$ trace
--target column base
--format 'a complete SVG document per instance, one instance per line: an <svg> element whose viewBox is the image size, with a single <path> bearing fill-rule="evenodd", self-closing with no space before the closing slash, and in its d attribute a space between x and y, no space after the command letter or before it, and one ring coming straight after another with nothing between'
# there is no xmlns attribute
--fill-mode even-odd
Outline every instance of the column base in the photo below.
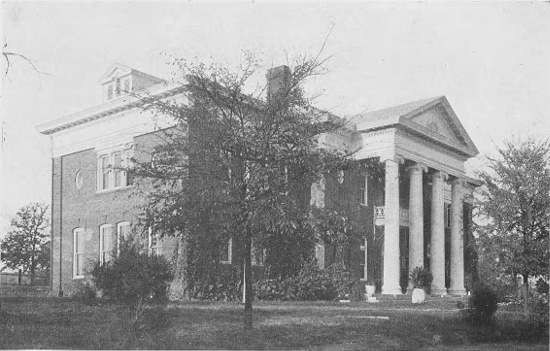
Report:
<svg viewBox="0 0 550 351"><path fill-rule="evenodd" d="M391 287L385 288L387 287L382 287L382 289L381 293L385 295L403 295L401 287Z"/></svg>
<svg viewBox="0 0 550 351"><path fill-rule="evenodd" d="M432 297L434 295L441 296L448 295L447 290L448 289L435 288L433 289L432 289L431 293Z"/></svg>
<svg viewBox="0 0 550 351"><path fill-rule="evenodd" d="M461 296L466 296L467 294L466 290L464 289L449 289L449 293L450 295Z"/></svg>

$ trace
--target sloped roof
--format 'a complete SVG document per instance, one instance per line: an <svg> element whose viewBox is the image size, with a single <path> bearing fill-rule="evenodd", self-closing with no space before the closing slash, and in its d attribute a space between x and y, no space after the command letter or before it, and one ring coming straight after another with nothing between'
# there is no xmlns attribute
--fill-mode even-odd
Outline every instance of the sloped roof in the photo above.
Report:
<svg viewBox="0 0 550 351"><path fill-rule="evenodd" d="M438 142L458 150L470 156L476 156L479 152L456 115L445 96L439 96L411 102L391 107L357 115L351 118L356 123L357 131L362 132L372 131L396 126L400 126L411 131ZM453 137L449 138L426 127L414 121L415 117L431 109L439 108L444 112L441 115L442 122L452 131Z"/></svg>
<svg viewBox="0 0 550 351"><path fill-rule="evenodd" d="M400 118L409 114L444 97L442 95L437 97L428 98L411 102L374 111L368 112L354 116L352 120L356 123L358 131L377 128L398 123Z"/></svg>

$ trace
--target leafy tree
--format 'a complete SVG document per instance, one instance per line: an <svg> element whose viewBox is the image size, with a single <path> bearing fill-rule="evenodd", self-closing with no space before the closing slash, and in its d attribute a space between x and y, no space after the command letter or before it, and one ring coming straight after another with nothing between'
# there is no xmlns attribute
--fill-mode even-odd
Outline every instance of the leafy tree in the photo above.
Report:
<svg viewBox="0 0 550 351"><path fill-rule="evenodd" d="M528 283L529 277L542 276L548 279L549 270L550 194L550 140L536 141L532 139L518 143L506 142L505 146L499 150L499 158L489 158L488 170L479 174L484 184L480 191L480 214L486 217L486 223L480 227L481 233L479 237L481 266L489 259L495 263L490 266L494 269L493 274L501 275L506 274L514 279L517 273L523 275L525 308L527 312Z"/></svg>
<svg viewBox="0 0 550 351"><path fill-rule="evenodd" d="M47 216L47 212L48 206L41 203L32 203L19 210L11 222L12 229L1 243L2 259L8 268L15 269L20 269L25 273L30 273L31 277L31 283L34 283L35 273L39 270L45 270L49 268L50 259L48 238L49 234L47 230L49 223Z"/></svg>
<svg viewBox="0 0 550 351"><path fill-rule="evenodd" d="M320 136L342 126L341 121L311 107L311 101L304 94L300 86L307 78L321 73L323 60L300 58L291 70L282 69L280 79L265 88L247 94L244 87L259 68L259 62L248 55L244 65L235 71L220 65L193 64L177 58L173 63L181 74L189 102L171 98L144 97L145 108L174 118L177 126L164 132L163 142L156 147L150 160L140 161L136 158L134 172L143 183L152 184L152 191L145 191L148 201L145 211L144 224L165 235L177 235L182 246L190 247L178 270L183 267L208 276L218 262L217 250L225 240L232 238L234 252L239 259L236 266L243 267L245 304L244 323L245 329L252 329L252 281L251 260L253 240L258 247L277 238L290 239L289 231L297 231L303 227L302 220L307 217L309 185L323 173L340 165L346 158L332 149L319 147Z"/></svg>

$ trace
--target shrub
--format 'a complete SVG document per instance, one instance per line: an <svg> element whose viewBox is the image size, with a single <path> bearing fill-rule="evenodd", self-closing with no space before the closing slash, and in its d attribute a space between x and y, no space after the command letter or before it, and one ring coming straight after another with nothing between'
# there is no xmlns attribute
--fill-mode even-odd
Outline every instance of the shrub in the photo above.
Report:
<svg viewBox="0 0 550 351"><path fill-rule="evenodd" d="M335 300L339 295L337 283L329 270L321 270L314 264L307 264L300 272L297 277L291 278L286 282L287 286L287 291L290 287L291 291L288 295L293 297L295 300L304 301L327 300Z"/></svg>
<svg viewBox="0 0 550 351"><path fill-rule="evenodd" d="M116 300L133 308L144 303L159 302L166 301L169 286L172 276L171 266L163 256L150 256L131 245L123 246L119 256L112 261L102 264L98 262L94 266L92 271L93 281L96 287L102 291L104 297Z"/></svg>
<svg viewBox="0 0 550 351"><path fill-rule="evenodd" d="M493 316L497 309L498 297L495 291L489 286L483 283L477 283L474 287L469 302L469 311L468 316L473 324L487 324L491 321Z"/></svg>
<svg viewBox="0 0 550 351"><path fill-rule="evenodd" d="M78 281L76 284L75 289L71 297L76 300L88 305L92 305L95 304L97 295L97 288L92 284L88 282L84 282Z"/></svg>
<svg viewBox="0 0 550 351"><path fill-rule="evenodd" d="M432 275L427 269L420 267L415 267L412 271L410 275L410 280L414 287L415 288L420 288L426 291L430 289L433 279Z"/></svg>
<svg viewBox="0 0 550 351"><path fill-rule="evenodd" d="M309 263L304 266L297 276L284 279L265 279L258 281L254 284L254 289L257 300L281 300L311 301L320 300L331 301L340 298L344 298L357 301L364 298L358 279L353 278L350 271L341 266L332 266L324 270L319 269L315 263Z"/></svg>
<svg viewBox="0 0 550 351"><path fill-rule="evenodd" d="M255 295L258 300L265 300L269 301L278 300L290 300L289 296L287 296L287 290L283 280L279 279L263 279L254 283L254 289Z"/></svg>
<svg viewBox="0 0 550 351"><path fill-rule="evenodd" d="M196 284L191 288L189 293L190 297L202 300L213 301L228 301L239 300L242 296L242 292L240 288L238 282L227 282L221 279L208 283L200 284Z"/></svg>

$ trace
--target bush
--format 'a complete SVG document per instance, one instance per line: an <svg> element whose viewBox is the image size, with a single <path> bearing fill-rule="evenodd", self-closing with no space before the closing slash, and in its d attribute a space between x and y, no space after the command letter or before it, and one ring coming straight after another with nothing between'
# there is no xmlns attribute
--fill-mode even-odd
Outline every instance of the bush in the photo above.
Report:
<svg viewBox="0 0 550 351"><path fill-rule="evenodd" d="M102 291L104 297L112 299L125 304L132 308L144 303L159 302L167 301L169 284L173 276L169 262L162 256L150 256L145 253L140 252L138 248L131 246L122 247L119 257L118 255L113 261L102 264L98 262L94 266L92 271L93 281L96 287Z"/></svg>
<svg viewBox="0 0 550 351"><path fill-rule="evenodd" d="M88 282L84 282L78 281L76 285L75 289L71 297L76 300L88 305L92 305L95 304L97 295L97 288L92 284Z"/></svg>
<svg viewBox="0 0 550 351"><path fill-rule="evenodd" d="M354 279L350 271L340 266L332 266L324 270L319 269L316 264L311 263L304 266L304 267L297 276L284 279L265 279L255 282L254 287L255 295L258 300L276 300L283 301L287 300L304 301L314 301L318 300L331 301L338 299L338 298L358 301L365 297L363 297L358 279Z"/></svg>
<svg viewBox="0 0 550 351"><path fill-rule="evenodd" d="M414 288L420 288L426 291L430 289L433 279L432 274L426 269L421 267L417 267L412 270L410 276L410 280Z"/></svg>
<svg viewBox="0 0 550 351"><path fill-rule="evenodd" d="M239 286L238 282L227 282L220 279L219 280L209 283L202 284L193 286L189 293L190 297L202 300L213 301L232 301L241 299L242 295L242 292Z"/></svg>
<svg viewBox="0 0 550 351"><path fill-rule="evenodd" d="M479 283L474 286L469 302L470 309L468 315L468 316L473 323L477 325L490 323L494 314L497 309L498 297L495 291L489 286L483 283Z"/></svg>
<svg viewBox="0 0 550 351"><path fill-rule="evenodd" d="M287 291L284 280L278 279L264 279L258 281L254 283L254 289L255 295L258 300L264 300L268 301L279 300L279 301L286 300L291 300L290 296L288 296Z"/></svg>

